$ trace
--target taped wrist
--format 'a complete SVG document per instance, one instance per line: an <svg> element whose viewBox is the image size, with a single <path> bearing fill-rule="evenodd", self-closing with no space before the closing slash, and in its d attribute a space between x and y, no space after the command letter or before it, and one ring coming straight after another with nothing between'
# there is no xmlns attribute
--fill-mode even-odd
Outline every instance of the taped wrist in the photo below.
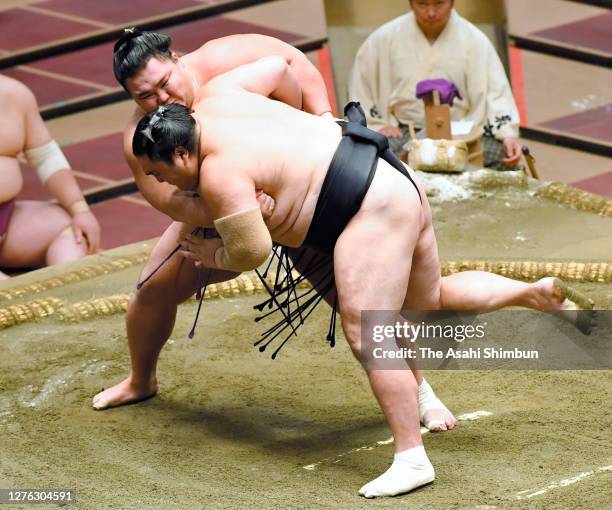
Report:
<svg viewBox="0 0 612 510"><path fill-rule="evenodd" d="M76 216L77 214L85 212L89 212L90 210L89 206L85 200L79 200L75 202L68 206L68 211L72 217Z"/></svg>
<svg viewBox="0 0 612 510"><path fill-rule="evenodd" d="M35 166L38 177L42 184L45 184L48 179L55 173L61 170L69 170L70 166L58 144L53 140L48 143L39 147L27 150L24 153L30 165Z"/></svg>
<svg viewBox="0 0 612 510"><path fill-rule="evenodd" d="M218 268L236 271L247 271L258 267L266 261L272 250L272 240L269 232L263 220L259 207L256 207L221 218L214 221L215 228L223 240L223 246L217 249L214 256L215 264Z"/></svg>

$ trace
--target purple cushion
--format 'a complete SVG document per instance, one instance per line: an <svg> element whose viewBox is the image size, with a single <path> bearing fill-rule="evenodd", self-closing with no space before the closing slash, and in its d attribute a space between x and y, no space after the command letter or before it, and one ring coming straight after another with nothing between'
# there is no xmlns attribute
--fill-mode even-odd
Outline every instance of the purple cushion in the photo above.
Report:
<svg viewBox="0 0 612 510"><path fill-rule="evenodd" d="M416 97L420 98L436 90L439 92L441 104L448 104L452 105L455 97L462 98L454 83L445 79L432 79L430 80L423 80L417 84L416 93Z"/></svg>

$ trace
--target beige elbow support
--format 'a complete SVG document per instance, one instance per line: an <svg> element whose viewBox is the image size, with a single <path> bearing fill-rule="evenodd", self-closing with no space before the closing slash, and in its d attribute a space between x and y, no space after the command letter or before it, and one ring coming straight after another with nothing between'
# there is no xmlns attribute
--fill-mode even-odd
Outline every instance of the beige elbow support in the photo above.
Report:
<svg viewBox="0 0 612 510"><path fill-rule="evenodd" d="M42 184L45 184L48 179L55 173L61 170L69 170L70 166L61 149L57 143L53 140L42 146L32 149L26 150L25 155L29 163L36 168L37 174Z"/></svg>
<svg viewBox="0 0 612 510"><path fill-rule="evenodd" d="M219 268L237 271L247 271L258 267L266 261L272 250L272 239L263 219L260 209L257 207L215 220L214 224L215 228L223 240L223 246L218 248L214 255L215 265Z"/></svg>

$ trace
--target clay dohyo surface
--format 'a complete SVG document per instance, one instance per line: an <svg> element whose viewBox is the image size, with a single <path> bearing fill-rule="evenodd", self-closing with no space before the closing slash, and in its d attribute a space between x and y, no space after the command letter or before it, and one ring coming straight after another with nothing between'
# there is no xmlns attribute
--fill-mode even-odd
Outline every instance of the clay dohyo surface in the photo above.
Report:
<svg viewBox="0 0 612 510"><path fill-rule="evenodd" d="M194 340L186 338L196 312L193 300L180 307L175 330L158 364L160 395L140 404L96 413L90 407L93 394L125 378L129 364L123 315L116 315L67 325L54 317L0 330L0 488L75 489L79 508L367 508L591 508L606 508L609 504L610 470L601 469L612 465L610 405L611 372L546 371L431 372L426 376L447 406L458 415L483 410L494 414L472 421L462 421L453 432L424 435L424 444L438 474L434 484L394 499L364 500L356 494L360 486L385 471L392 460L393 444L377 444L391 436L361 369L340 334L336 348L330 349L325 339L330 311L322 306L298 335L286 345L275 362L252 346L265 325L251 322L261 295L206 301ZM468 200L433 204L441 259L609 260L612 243L612 220L510 191L493 196L472 196ZM34 297L55 296L72 302L132 291L141 266L46 291ZM612 309L612 284L581 283L575 286L593 296L599 308ZM540 494L523 499L543 488Z"/></svg>

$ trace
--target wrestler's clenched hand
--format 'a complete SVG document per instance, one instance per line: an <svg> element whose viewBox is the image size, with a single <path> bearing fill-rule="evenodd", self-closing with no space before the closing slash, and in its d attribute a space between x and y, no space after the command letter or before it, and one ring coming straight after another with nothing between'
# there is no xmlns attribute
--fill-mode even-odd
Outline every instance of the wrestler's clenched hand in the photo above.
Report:
<svg viewBox="0 0 612 510"><path fill-rule="evenodd" d="M270 218L274 210L275 206L275 201L272 197L268 195L262 190L257 190L256 195L261 211L264 221Z"/></svg>
<svg viewBox="0 0 612 510"><path fill-rule="evenodd" d="M210 238L206 239L190 234L186 234L184 238L180 243L181 247L180 253L186 258L194 261L196 267L216 268L215 260L215 253L218 248L223 246L223 241L219 238Z"/></svg>
<svg viewBox="0 0 612 510"><path fill-rule="evenodd" d="M76 242L80 244L84 241L87 243L87 254L91 254L96 253L99 249L100 245L101 229L99 224L92 212L88 210L80 212L74 215L72 219L72 226L74 233Z"/></svg>

